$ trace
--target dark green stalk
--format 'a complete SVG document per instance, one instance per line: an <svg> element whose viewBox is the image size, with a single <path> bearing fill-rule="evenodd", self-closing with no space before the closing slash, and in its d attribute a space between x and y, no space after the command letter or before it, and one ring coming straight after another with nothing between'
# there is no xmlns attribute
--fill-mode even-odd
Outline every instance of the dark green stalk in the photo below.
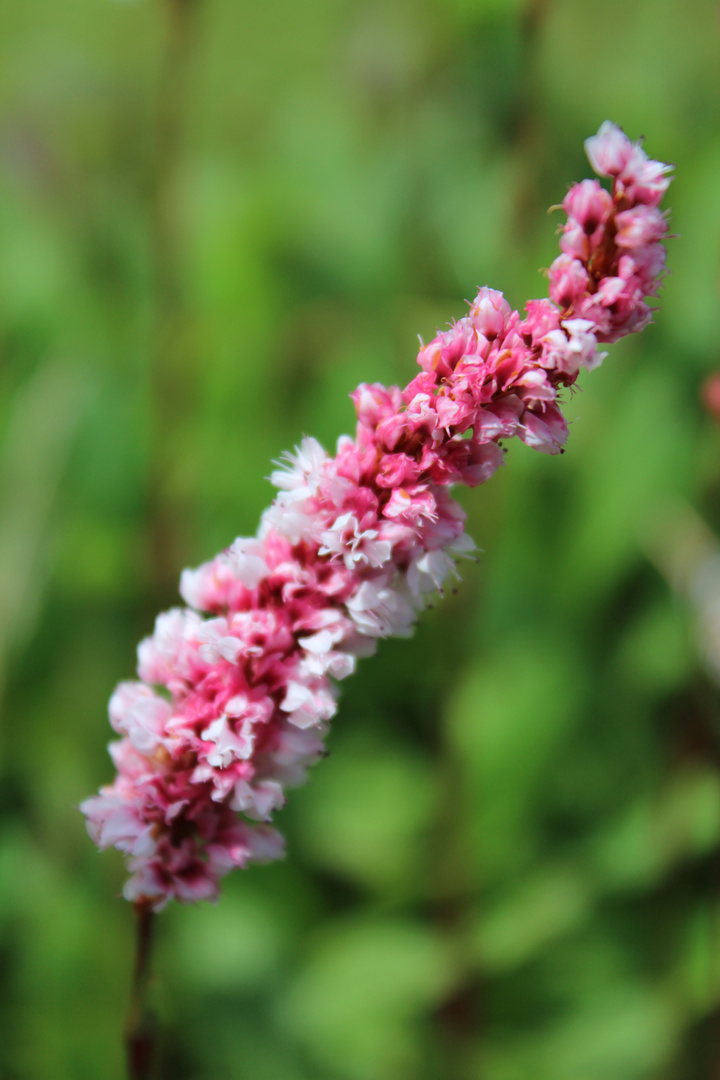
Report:
<svg viewBox="0 0 720 1080"><path fill-rule="evenodd" d="M156 1017L148 1002L148 986L150 978L150 960L152 947L155 915L148 903L136 902L135 909L137 935L136 942L136 955L131 1000L125 1030L125 1038L128 1080L150 1080L157 1028Z"/></svg>

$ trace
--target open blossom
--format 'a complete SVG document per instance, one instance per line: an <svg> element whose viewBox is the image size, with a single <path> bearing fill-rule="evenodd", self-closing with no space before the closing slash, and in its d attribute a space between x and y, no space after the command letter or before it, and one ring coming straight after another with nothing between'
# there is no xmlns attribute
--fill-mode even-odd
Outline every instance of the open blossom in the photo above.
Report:
<svg viewBox="0 0 720 1080"><path fill-rule="evenodd" d="M362 384L352 395L358 419L355 437L340 437L334 458L313 438L305 438L270 476L279 494L264 514L256 537L240 539L206 565L182 572L180 593L188 606L163 613L138 651L138 681L121 683L110 701L110 721L120 739L109 746L118 777L82 805L90 835L100 847L115 846L126 854L131 875L123 895L159 909L171 898L187 901L216 897L220 878L234 868L282 856L283 840L270 823L289 786L303 782L309 767L322 756L324 736L337 709L337 682L352 674L358 658L372 655L381 637L410 635L427 596L457 575L456 561L475 547L464 531L464 512L448 493L452 484L480 485L503 463L500 440L515 436L541 453L558 454L568 436L559 397L583 369L593 370L605 355L598 347L646 326L664 267L665 217L657 207L669 181L667 165L653 161L618 128L607 122L585 146L596 172L612 178L611 192L592 179L572 186L563 203L566 215L560 254L549 269L549 298L530 301L521 315L495 289L480 289L467 315L419 350L419 372L405 388Z"/></svg>

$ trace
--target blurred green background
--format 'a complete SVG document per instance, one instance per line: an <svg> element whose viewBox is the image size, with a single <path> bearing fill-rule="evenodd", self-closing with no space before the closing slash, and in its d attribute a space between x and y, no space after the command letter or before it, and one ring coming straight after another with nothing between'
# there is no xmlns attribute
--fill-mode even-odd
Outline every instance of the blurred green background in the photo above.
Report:
<svg viewBox="0 0 720 1080"><path fill-rule="evenodd" d="M163 1033L157 1078L187 1080L715 1080L720 1056L720 694L702 669L691 610L654 565L668 507L680 496L720 533L720 432L698 403L700 381L720 364L720 19L716 0L414 0L10 0L0 6L0 667L3 699L0 775L0 1075L8 1080L121 1080L121 1040L134 949L132 909L118 897L124 874L118 853L96 853L75 807L111 777L106 702L116 681L133 675L135 644L176 597L178 573L253 530L270 496L269 461L307 432L329 445L354 423L348 394L359 381L408 382L418 341L457 316L481 283L502 289L515 307L544 292L559 217L545 214L588 169L581 142L609 117L678 169L669 198L675 232L658 324L618 345L567 406L572 436L562 459L512 446L507 467L485 487L462 495L482 559L465 567L461 588L426 616L413 641L387 642L347 685L325 760L278 818L289 844L285 863L230 876L218 906L172 907L161 916L155 966Z"/></svg>

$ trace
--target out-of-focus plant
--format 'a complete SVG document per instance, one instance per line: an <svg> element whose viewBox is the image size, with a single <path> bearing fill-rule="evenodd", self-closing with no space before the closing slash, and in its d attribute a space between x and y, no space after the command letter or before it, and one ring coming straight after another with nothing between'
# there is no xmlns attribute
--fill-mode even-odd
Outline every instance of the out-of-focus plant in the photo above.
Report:
<svg viewBox="0 0 720 1080"><path fill-rule="evenodd" d="M13 569L0 580L0 702L3 693L7 663L30 630L48 572L48 559L45 551L50 513L76 430L87 401L87 382L63 361L53 359L42 365L16 400L0 453L0 555L3 565Z"/></svg>

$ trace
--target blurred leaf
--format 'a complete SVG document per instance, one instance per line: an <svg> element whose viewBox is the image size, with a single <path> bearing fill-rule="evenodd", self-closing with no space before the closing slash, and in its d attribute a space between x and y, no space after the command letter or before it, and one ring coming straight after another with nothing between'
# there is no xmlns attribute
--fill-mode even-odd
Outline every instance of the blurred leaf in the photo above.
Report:
<svg viewBox="0 0 720 1080"><path fill-rule="evenodd" d="M577 669L573 666L571 653L564 642L552 642L547 635L537 641L520 635L505 641L503 652L484 658L480 666L471 670L451 700L447 720L449 737L464 774L463 791L473 854L484 880L492 880L528 857L540 822L530 819L534 793L542 788L556 752L572 726L580 691Z"/></svg>
<svg viewBox="0 0 720 1080"><path fill-rule="evenodd" d="M317 864L365 885L388 892L403 890L426 869L424 844L437 798L437 780L427 763L416 753L393 744L392 739L384 740L358 732L333 741L333 757L312 776L313 783L298 798L297 814L301 846Z"/></svg>
<svg viewBox="0 0 720 1080"><path fill-rule="evenodd" d="M546 949L559 937L573 931L589 918L592 908L592 890L578 871L568 866L547 867L526 878L512 890L505 891L480 914L476 933L477 963L483 973L510 970L527 962L537 953Z"/></svg>
<svg viewBox="0 0 720 1080"><path fill-rule="evenodd" d="M704 768L678 772L657 796L646 794L635 800L616 822L600 831L590 848L594 853L595 864L604 881L615 888L628 889L646 886L660 877L678 860L709 851L720 841L720 779L714 771Z"/></svg>
<svg viewBox="0 0 720 1080"><path fill-rule="evenodd" d="M426 1011L438 1003L451 983L453 974L448 952L439 939L428 929L412 922L359 920L324 930L305 967L298 973L286 999L284 1013L287 1023L316 1059L339 1076L369 1078L407 1075L422 1062L418 1025Z"/></svg>
<svg viewBox="0 0 720 1080"><path fill-rule="evenodd" d="M530 1075L537 1080L635 1080L652 1074L674 1049L678 1023L672 1001L646 988L636 988L626 985L604 998L600 997L593 1008L569 1016L540 1035L522 1035L512 1044L491 1046L486 1054L479 1056L478 1066L489 1080L521 1080Z"/></svg>
<svg viewBox="0 0 720 1080"><path fill-rule="evenodd" d="M243 881L243 890L224 896L222 906L202 905L187 913L188 917L180 920L174 936L173 963L178 978L188 981L196 992L258 985L274 971L282 947L292 926L283 912L273 908L254 882Z"/></svg>
<svg viewBox="0 0 720 1080"><path fill-rule="evenodd" d="M38 370L16 400L0 453L0 564L6 569L0 581L0 679L8 651L17 647L30 630L46 578L47 539L50 515L75 430L87 401L87 385L80 372L55 359Z"/></svg>
<svg viewBox="0 0 720 1080"><path fill-rule="evenodd" d="M683 611L680 604L666 599L663 603L646 609L639 620L628 629L618 651L618 660L633 682L641 685L656 694L667 693L683 683L689 678L696 656L690 638L690 628L687 613Z"/></svg>

